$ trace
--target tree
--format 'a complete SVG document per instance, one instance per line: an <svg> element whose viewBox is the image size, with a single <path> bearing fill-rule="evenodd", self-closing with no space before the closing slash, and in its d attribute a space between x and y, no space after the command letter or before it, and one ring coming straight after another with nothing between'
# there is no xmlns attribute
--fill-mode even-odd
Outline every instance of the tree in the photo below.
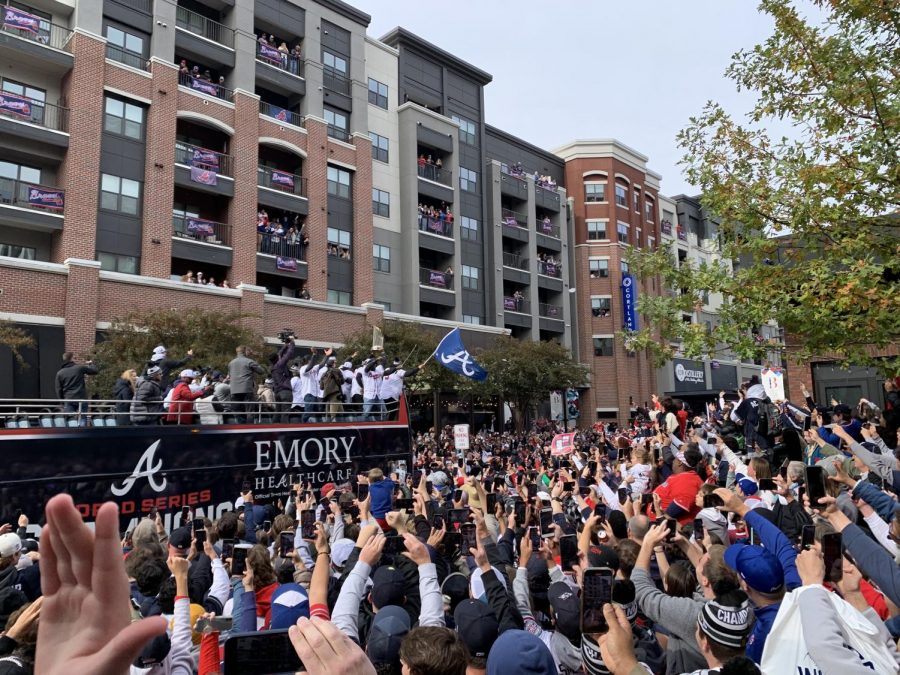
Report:
<svg viewBox="0 0 900 675"><path fill-rule="evenodd" d="M725 74L741 88L757 93L756 103L744 122L739 122L713 101L678 136L688 181L701 188L704 208L719 219L725 260L741 261L735 268L720 262L675 269L670 251L633 251L627 259L638 276L661 276L664 288L681 289L683 293L640 301L645 328L629 338L634 348L649 348L659 361L672 357L671 341L679 341L686 356L712 356L725 348L744 358L762 358L775 346L799 362L816 356L877 367L889 374L900 374L900 357L878 358L872 354L896 344L900 335L900 229L897 213L900 196L900 86L897 79L900 56L900 5L894 0L812 0L813 20L803 16L793 0L763 0L759 7L776 21L773 34L762 44L736 54ZM681 311L692 312L704 292L721 293L725 300L714 329L681 323ZM788 345L757 341L751 331L770 321L777 321L789 339ZM771 127L792 128L792 137L773 138Z"/></svg>
<svg viewBox="0 0 900 675"><path fill-rule="evenodd" d="M0 320L0 346L7 347L11 352L19 367L24 369L28 367L22 355L22 350L35 348L35 342L33 337L17 326L8 321Z"/></svg>
<svg viewBox="0 0 900 675"><path fill-rule="evenodd" d="M156 345L165 345L170 359L182 359L191 348L195 354L189 364L191 368L207 367L224 370L235 355L235 348L240 345L247 345L262 362L267 352L261 337L241 324L245 316L238 313L224 313L201 310L182 311L173 309L144 313L134 312L123 318L113 320L104 341L98 343L93 352L93 358L100 371L91 381L92 389L103 397L109 396L115 381L123 371L134 367L139 373L145 368Z"/></svg>
<svg viewBox="0 0 900 675"><path fill-rule="evenodd" d="M523 429L527 413L540 402L547 399L551 391L583 386L588 382L588 369L573 359L569 351L557 343L521 340L505 336L497 338L489 348L475 351L473 355L488 373L487 379L481 383L465 380L459 391L484 397L495 396L507 402L512 409L517 429Z"/></svg>

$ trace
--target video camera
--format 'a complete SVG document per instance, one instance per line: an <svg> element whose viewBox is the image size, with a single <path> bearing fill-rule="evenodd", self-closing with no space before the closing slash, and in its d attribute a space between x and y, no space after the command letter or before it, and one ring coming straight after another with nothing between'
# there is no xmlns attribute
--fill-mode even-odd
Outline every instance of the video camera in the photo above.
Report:
<svg viewBox="0 0 900 675"><path fill-rule="evenodd" d="M283 329L278 335L279 340L283 343L287 344L294 341L296 339L296 335L294 331L287 329Z"/></svg>

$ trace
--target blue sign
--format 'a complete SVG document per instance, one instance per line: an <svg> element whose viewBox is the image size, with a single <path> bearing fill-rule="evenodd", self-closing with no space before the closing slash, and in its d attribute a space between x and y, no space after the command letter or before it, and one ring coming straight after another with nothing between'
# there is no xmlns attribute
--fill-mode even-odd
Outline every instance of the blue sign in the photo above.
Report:
<svg viewBox="0 0 900 675"><path fill-rule="evenodd" d="M621 285L623 302L624 322L624 330L633 331L638 331L637 300L637 289L634 277L630 273L623 274Z"/></svg>
<svg viewBox="0 0 900 675"><path fill-rule="evenodd" d="M455 328L443 338L433 354L438 362L449 370L478 382L485 381L487 373L471 356L462 343L459 328Z"/></svg>

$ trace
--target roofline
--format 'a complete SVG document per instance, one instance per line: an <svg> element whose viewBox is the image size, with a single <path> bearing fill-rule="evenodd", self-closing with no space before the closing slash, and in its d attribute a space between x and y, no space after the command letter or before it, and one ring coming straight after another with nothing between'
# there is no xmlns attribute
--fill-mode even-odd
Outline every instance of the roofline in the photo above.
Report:
<svg viewBox="0 0 900 675"><path fill-rule="evenodd" d="M379 39L390 46L397 48L399 43L406 43L423 52L433 54L437 60L447 64L473 78L482 86L486 85L492 81L492 75L431 43L414 33L398 25Z"/></svg>
<svg viewBox="0 0 900 675"><path fill-rule="evenodd" d="M537 146L508 132L488 124L484 124L486 133L493 134L502 138L507 141L524 147L533 152L539 154L555 164L561 165L564 170L565 162L559 156L543 148Z"/></svg>
<svg viewBox="0 0 900 675"><path fill-rule="evenodd" d="M371 16L368 14L340 0L315 0L318 4L367 28L371 22Z"/></svg>
<svg viewBox="0 0 900 675"><path fill-rule="evenodd" d="M624 151L638 158L645 163L649 162L649 157L620 141L614 138L595 138L593 139L576 139L551 150L551 152L558 155L562 155L565 151L569 150L573 151L572 154L576 154L578 146L591 145L611 145Z"/></svg>

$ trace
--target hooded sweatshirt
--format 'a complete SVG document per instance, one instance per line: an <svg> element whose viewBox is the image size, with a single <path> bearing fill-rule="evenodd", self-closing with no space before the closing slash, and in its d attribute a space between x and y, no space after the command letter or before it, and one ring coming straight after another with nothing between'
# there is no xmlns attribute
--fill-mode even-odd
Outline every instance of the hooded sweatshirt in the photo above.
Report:
<svg viewBox="0 0 900 675"><path fill-rule="evenodd" d="M487 659L486 668L487 675L506 675L513 672L519 675L554 675L558 672L566 672L558 669L553 657L544 642L528 632L519 630L508 630L499 637L492 647ZM581 660L579 652L579 669Z"/></svg>

